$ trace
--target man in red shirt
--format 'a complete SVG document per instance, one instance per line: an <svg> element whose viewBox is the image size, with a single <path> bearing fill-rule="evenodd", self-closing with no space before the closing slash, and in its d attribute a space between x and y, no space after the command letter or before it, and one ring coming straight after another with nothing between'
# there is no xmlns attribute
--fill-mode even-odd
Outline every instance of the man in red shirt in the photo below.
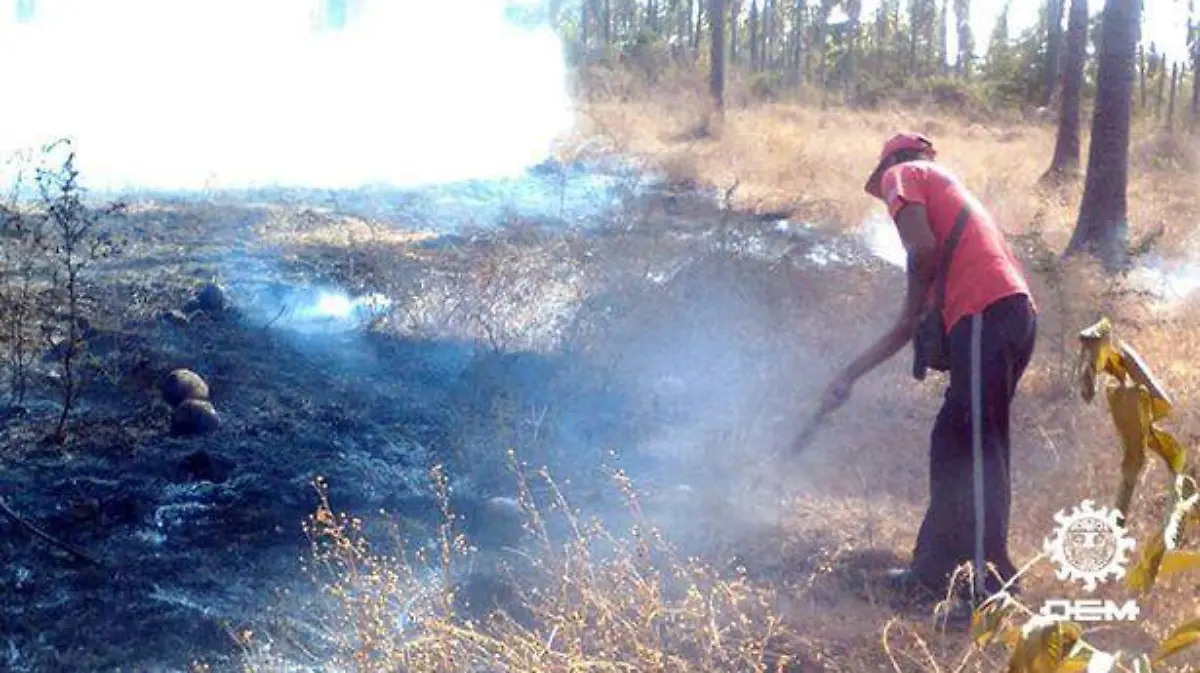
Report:
<svg viewBox="0 0 1200 673"><path fill-rule="evenodd" d="M972 588L977 601L996 591L1017 573L1006 548L1010 506L1010 407L1019 381L1032 356L1036 338L1036 310L1024 273L990 214L956 177L934 161L936 154L931 142L921 135L901 133L888 140L864 189L887 205L907 252L907 294L896 324L840 373L826 390L821 407L826 412L845 402L855 381L891 357L913 338L922 314L935 295L934 281L948 244L953 246L944 280L944 297L940 313L946 337L949 385L930 437L930 502L918 534L910 567L888 573L892 587L907 591L924 587L937 597L945 596L952 571L964 561L984 570Z"/></svg>

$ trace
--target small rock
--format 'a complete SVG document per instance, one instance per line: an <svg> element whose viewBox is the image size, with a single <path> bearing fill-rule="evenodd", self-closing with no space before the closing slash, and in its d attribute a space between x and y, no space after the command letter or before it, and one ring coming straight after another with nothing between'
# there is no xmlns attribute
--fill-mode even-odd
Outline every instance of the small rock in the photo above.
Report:
<svg viewBox="0 0 1200 673"><path fill-rule="evenodd" d="M220 418L215 408L208 401L196 399L186 399L175 408L171 424L171 433L178 436L197 435L214 431L220 427Z"/></svg>
<svg viewBox="0 0 1200 673"><path fill-rule="evenodd" d="M160 387L164 400L172 406L176 406L188 399L209 400L209 388L204 379L191 370L180 368L171 371L163 381Z"/></svg>
<svg viewBox="0 0 1200 673"><path fill-rule="evenodd" d="M188 482L205 481L213 483L222 483L228 480L229 474L235 463L219 456L215 456L203 450L198 450L184 457L179 463L177 471L179 480Z"/></svg>

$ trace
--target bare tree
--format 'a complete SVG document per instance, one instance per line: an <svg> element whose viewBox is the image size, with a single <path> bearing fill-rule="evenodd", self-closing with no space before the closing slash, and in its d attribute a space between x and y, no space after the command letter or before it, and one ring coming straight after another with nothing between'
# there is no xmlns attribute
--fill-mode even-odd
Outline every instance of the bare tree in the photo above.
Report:
<svg viewBox="0 0 1200 673"><path fill-rule="evenodd" d="M1080 112L1084 65L1086 57L1088 13L1087 0L1071 0L1066 41L1066 56L1063 73L1057 137L1055 150L1051 165L1042 178L1043 182L1056 183L1075 177L1079 170L1081 148L1080 131Z"/></svg>
<svg viewBox="0 0 1200 673"><path fill-rule="evenodd" d="M1071 254L1086 250L1099 257L1107 269L1115 270L1125 265L1128 259L1127 186L1133 85L1142 0L1107 0L1102 20L1096 95L1084 192L1075 229L1065 252Z"/></svg>

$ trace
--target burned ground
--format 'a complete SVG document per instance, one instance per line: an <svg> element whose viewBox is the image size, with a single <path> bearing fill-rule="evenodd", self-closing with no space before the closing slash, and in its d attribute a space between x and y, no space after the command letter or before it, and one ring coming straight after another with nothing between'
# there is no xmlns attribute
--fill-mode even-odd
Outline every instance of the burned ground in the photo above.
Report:
<svg viewBox="0 0 1200 673"><path fill-rule="evenodd" d="M455 505L470 535L486 529L472 519L487 498L514 493L504 454L510 447L571 485L568 495L596 511L615 511L597 476L605 461L630 471L649 489L689 483L738 458L661 441L666 427L687 428L693 444L717 445L739 426L780 361L779 342L761 338L777 328L771 295L798 306L816 298L800 283L793 292L762 293L730 282L734 277L784 284L779 258L718 249L709 236L724 219L730 243L765 242L801 257L818 236L787 237L762 218L722 214L708 198L695 194L686 225L657 214L654 222L563 229L562 219L512 221L506 226L438 237L388 221L370 224L390 245L326 240L305 233L351 231L361 216L306 206L140 201L120 225L126 242L122 254L97 268L94 283L103 304L88 340L94 368L65 447L43 442L45 424L57 411L43 390L10 414L5 427L5 502L29 522L101 561L100 569L70 558L6 522L6 583L15 598L2 610L11 670L123 670L161 666L178 671L194 660L233 661L238 647L226 628L250 628L276 587L305 582L298 561L308 547L299 525L315 508L314 477L324 476L337 507L374 522L381 509L399 515L419 544L442 515L431 493L428 470L435 463L447 464ZM169 435L170 411L157 386L176 367L203 376L222 423L218 431L192 438ZM364 319L305 320L295 312L324 288L389 294L395 304ZM228 309L202 310L193 299L209 282L224 287ZM643 193L639 198L668 214L680 198ZM756 433L776 422L760 404Z"/></svg>

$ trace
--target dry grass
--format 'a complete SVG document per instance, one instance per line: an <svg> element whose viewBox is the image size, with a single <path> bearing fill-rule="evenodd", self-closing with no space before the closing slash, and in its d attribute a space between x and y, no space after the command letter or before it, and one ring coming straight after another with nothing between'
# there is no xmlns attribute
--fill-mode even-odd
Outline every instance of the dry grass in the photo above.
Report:
<svg viewBox="0 0 1200 673"><path fill-rule="evenodd" d="M703 97L680 94L627 101L598 100L581 109L580 138L601 134L619 151L644 158L680 182L724 187L737 182L736 204L745 209L792 214L796 218L843 228L854 227L879 206L861 190L885 138L898 130L914 130L930 135L939 151L939 160L959 174L993 212L1010 234L1044 231L1050 246L1060 250L1071 233L1082 191L1081 182L1054 194L1038 188L1037 182L1053 155L1055 127L1046 123L952 117L933 109L901 109L870 111L781 103L750 104L729 110L719 135L704 135L709 110ZM1200 205L1195 178L1197 142L1183 135L1170 135L1148 127L1135 130L1129 191L1131 232L1135 239L1165 225L1174 243L1195 224ZM1086 163L1086 131L1083 158Z"/></svg>

